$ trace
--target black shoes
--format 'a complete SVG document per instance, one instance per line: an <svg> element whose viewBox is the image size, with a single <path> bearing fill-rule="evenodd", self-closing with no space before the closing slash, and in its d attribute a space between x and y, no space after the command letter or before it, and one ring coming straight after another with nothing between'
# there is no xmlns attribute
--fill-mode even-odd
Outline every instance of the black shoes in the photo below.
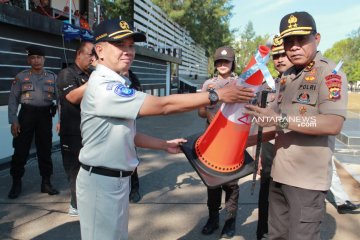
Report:
<svg viewBox="0 0 360 240"><path fill-rule="evenodd" d="M53 188L51 184L49 179L47 178L43 178L41 186L41 192L44 193L48 193L50 195L55 195L59 194L59 191Z"/></svg>
<svg viewBox="0 0 360 240"><path fill-rule="evenodd" d="M140 201L141 200L141 196L138 190L131 190L129 196L129 201L132 203L136 203Z"/></svg>
<svg viewBox="0 0 360 240"><path fill-rule="evenodd" d="M8 195L9 200L10 199L14 199L18 198L19 194L20 195L22 188L22 184L21 180L15 180L15 181L13 180L12 186L10 191Z"/></svg>
<svg viewBox="0 0 360 240"><path fill-rule="evenodd" d="M211 234L216 230L219 228L219 215L218 211L216 212L210 212L209 217L209 218L206 224L203 228L202 230L202 234L206 235L210 235Z"/></svg>
<svg viewBox="0 0 360 240"><path fill-rule="evenodd" d="M225 224L222 230L221 237L221 238L225 238L229 239L233 237L234 237L235 233L235 226L236 220L235 218L231 218L227 220L226 220Z"/></svg>
<svg viewBox="0 0 360 240"><path fill-rule="evenodd" d="M13 180L12 186L8 196L9 199L14 199L18 198L21 192L22 188L22 184L21 180ZM47 193L50 195L54 195L59 194L59 191L58 191L52 187L52 186L49 179L46 178L45 180L44 177L41 186L41 192L43 193Z"/></svg>
<svg viewBox="0 0 360 240"><path fill-rule="evenodd" d="M339 214L354 213L360 213L360 211L358 212L353 212L353 211L358 209L360 208L360 204L353 204L352 202L348 201L346 201L345 204L339 205L337 208L337 210Z"/></svg>

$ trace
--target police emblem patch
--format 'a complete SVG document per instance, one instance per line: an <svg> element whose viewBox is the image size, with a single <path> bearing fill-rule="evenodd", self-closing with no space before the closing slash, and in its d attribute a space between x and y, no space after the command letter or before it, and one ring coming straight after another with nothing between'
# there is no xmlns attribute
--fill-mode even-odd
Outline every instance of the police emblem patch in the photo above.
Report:
<svg viewBox="0 0 360 240"><path fill-rule="evenodd" d="M115 87L114 92L114 93L120 96L125 97L130 97L134 95L135 94L135 90L127 87L125 85L119 84Z"/></svg>
<svg viewBox="0 0 360 240"><path fill-rule="evenodd" d="M334 100L340 99L341 97L341 87L342 83L341 76L337 74L331 74L325 77L326 80L326 84L329 90L329 99Z"/></svg>
<svg viewBox="0 0 360 240"><path fill-rule="evenodd" d="M299 95L297 98L297 100L301 103L306 104L310 102L310 95L306 92L304 92L300 94Z"/></svg>

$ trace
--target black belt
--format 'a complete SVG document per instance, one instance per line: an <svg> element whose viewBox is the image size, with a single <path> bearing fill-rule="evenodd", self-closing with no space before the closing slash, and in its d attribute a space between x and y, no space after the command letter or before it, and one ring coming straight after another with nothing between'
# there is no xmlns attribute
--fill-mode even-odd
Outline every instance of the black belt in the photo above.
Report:
<svg viewBox="0 0 360 240"><path fill-rule="evenodd" d="M21 104L21 109L22 109L26 111L39 112L49 112L51 106L40 106L40 107L27 104Z"/></svg>
<svg viewBox="0 0 360 240"><path fill-rule="evenodd" d="M84 170L89 171L92 173L94 173L100 175L112 177L126 177L131 176L133 172L131 171L126 171L114 170L102 167L94 167L83 164L81 164L81 166Z"/></svg>

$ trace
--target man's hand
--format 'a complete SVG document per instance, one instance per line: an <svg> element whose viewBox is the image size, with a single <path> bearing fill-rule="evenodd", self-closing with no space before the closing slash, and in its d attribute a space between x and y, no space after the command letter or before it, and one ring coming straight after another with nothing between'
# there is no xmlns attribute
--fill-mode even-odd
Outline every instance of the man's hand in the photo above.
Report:
<svg viewBox="0 0 360 240"><path fill-rule="evenodd" d="M261 176L259 175L261 175L262 167L262 162L261 155L259 158L257 171L257 175Z"/></svg>
<svg viewBox="0 0 360 240"><path fill-rule="evenodd" d="M19 135L20 131L20 124L18 123L13 123L11 126L11 135L12 133L13 137L17 137Z"/></svg>
<svg viewBox="0 0 360 240"><path fill-rule="evenodd" d="M256 124L257 124L262 127L267 127L276 126L277 124L277 122L280 118L281 117L270 108L261 108L257 106L248 104L250 105L246 105L247 110L243 113L248 114L254 116Z"/></svg>
<svg viewBox="0 0 360 240"><path fill-rule="evenodd" d="M186 139L180 138L182 139L178 139L168 140L165 142L167 143L166 150L167 152L173 154L181 153L182 152L180 147L182 143L186 143L187 141Z"/></svg>
<svg viewBox="0 0 360 240"><path fill-rule="evenodd" d="M59 134L61 125L60 126L60 122L59 121L56 125L56 129L55 129L58 134Z"/></svg>
<svg viewBox="0 0 360 240"><path fill-rule="evenodd" d="M251 100L256 96L253 90L253 89L235 85L237 83L232 83L219 89L215 89L219 97L219 101L221 101L227 103L237 103L235 102L242 103L247 103Z"/></svg>

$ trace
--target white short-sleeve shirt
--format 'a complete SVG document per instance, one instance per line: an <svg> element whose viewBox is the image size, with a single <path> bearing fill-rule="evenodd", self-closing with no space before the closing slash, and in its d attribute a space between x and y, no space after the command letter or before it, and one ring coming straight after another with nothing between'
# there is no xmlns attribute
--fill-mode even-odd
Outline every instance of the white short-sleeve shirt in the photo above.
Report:
<svg viewBox="0 0 360 240"><path fill-rule="evenodd" d="M135 148L134 139L136 132L135 120L147 94L129 88L126 83L126 80L118 74L103 65L99 64L96 69L91 75L81 103L81 130L83 146L80 152L79 159L81 163L92 166L98 166L121 170L131 171L135 169L138 164Z"/></svg>

